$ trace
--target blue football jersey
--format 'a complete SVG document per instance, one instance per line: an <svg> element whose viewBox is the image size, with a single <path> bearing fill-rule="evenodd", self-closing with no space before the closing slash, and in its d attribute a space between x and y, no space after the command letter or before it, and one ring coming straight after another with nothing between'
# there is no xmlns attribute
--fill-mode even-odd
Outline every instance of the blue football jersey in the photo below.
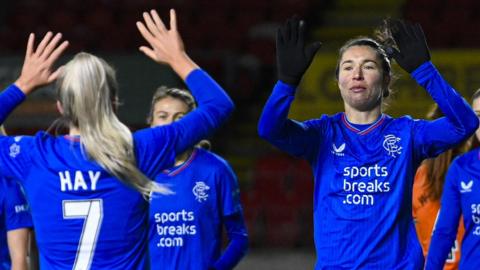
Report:
<svg viewBox="0 0 480 270"><path fill-rule="evenodd" d="M461 247L461 255L459 269L466 270L473 270L480 269L480 165L480 149L476 149L456 158L452 163L447 173L443 191L440 212L434 230L427 258L426 269L442 269L457 235L458 224L462 214L465 228L465 232Z"/></svg>
<svg viewBox="0 0 480 270"><path fill-rule="evenodd" d="M96 163L87 157L81 143L81 137L59 137L40 132L34 136L0 136L0 173L6 176L21 179L31 210L42 269L145 269L147 265L147 229L148 203L139 192L127 186L112 176ZM208 135L225 120L233 108L233 104L223 90L203 70L195 70L188 75L186 82L200 106L193 112L171 125L137 131L132 135L137 165L144 174L152 179L164 169L172 166L175 156ZM0 97L0 122L2 122L14 107L12 103L17 104L23 100L21 91L12 84Z"/></svg>
<svg viewBox="0 0 480 270"><path fill-rule="evenodd" d="M259 125L259 134L276 146L292 154L307 159L312 167L315 179L314 188L314 237L317 255L316 269L421 269L423 265L423 256L416 234L412 218L412 193L414 173L422 160L437 155L471 135L478 125L478 120L469 106L441 77L431 63L425 63L411 74L419 84L425 87L439 105L446 117L433 121L415 120L407 116L396 119L384 114L367 128L360 130L348 122L345 112L330 116L324 115L320 118L303 122L298 122L287 118L289 107L294 98L295 88L278 81L264 109Z"/></svg>
<svg viewBox="0 0 480 270"><path fill-rule="evenodd" d="M11 264L7 242L7 232L12 230L24 228L32 228L32 222L27 202L26 201L21 187L16 181L0 178L0 270L11 270Z"/></svg>
<svg viewBox="0 0 480 270"><path fill-rule="evenodd" d="M235 175L227 162L218 156L205 150L195 148L188 160L180 166L168 170L156 177L156 181L169 186L176 194L165 196L157 195L152 198L150 205L149 228L149 248L151 269L167 270L184 269L193 269L204 270L209 269L221 254L222 217L242 211L239 199L239 189Z"/></svg>

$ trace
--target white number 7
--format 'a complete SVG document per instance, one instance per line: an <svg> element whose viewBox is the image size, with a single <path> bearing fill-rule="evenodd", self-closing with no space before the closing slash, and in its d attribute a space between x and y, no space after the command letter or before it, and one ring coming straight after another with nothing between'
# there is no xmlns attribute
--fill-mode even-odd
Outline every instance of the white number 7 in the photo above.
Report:
<svg viewBox="0 0 480 270"><path fill-rule="evenodd" d="M85 219L77 251L75 262L72 269L75 270L88 270L90 267L95 249L98 236L103 218L103 201L100 199L95 199L91 200L63 200L63 219Z"/></svg>

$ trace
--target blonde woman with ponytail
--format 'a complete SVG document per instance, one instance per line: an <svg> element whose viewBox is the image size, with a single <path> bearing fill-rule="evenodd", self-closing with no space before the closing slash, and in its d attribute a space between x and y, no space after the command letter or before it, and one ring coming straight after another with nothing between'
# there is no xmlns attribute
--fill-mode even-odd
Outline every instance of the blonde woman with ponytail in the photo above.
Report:
<svg viewBox="0 0 480 270"><path fill-rule="evenodd" d="M187 55L177 28L175 10L170 10L170 27L166 28L156 11L143 13L143 22L137 22L137 27L149 45L140 47L143 53L158 63L167 64L183 79L198 101L198 108L183 119L170 125L142 130L132 134L116 117L117 84L114 71L104 60L87 53L79 53L61 69L53 69L53 65L69 44L65 41L61 43L61 34L48 33L34 49L34 34L30 35L24 64L20 77L0 95L0 124L4 121L11 111L24 100L25 96L42 86L56 81L58 96L57 106L62 116L62 122L67 123L69 131L68 136L53 136L41 131L35 136L0 137L0 175L21 179L30 203L39 251L41 269L144 269L148 266L146 260L148 197L153 193L157 196L168 196L171 192L168 187L153 183L151 179L163 169L172 166L178 153L182 153L203 138L207 136L227 118L233 108L233 104L220 86L194 63Z"/></svg>

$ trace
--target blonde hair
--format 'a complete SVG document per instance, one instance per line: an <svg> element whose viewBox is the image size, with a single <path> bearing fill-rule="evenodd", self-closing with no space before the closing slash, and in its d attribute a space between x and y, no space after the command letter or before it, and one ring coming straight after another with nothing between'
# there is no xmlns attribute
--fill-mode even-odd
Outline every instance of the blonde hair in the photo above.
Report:
<svg viewBox="0 0 480 270"><path fill-rule="evenodd" d="M103 60L93 55L81 52L77 54L72 60L67 63L57 83L58 99L63 107L63 117L70 125L80 129L82 149L86 151L88 157L94 160L107 171L119 179L124 183L134 188L147 197L153 192L164 194L172 193L168 188L152 181L137 168L133 145L133 140L131 132L124 124L120 122L115 113L114 103L116 102L118 85L116 79L114 69Z"/></svg>
<svg viewBox="0 0 480 270"><path fill-rule="evenodd" d="M6 133L6 132L3 125L0 125L0 135L4 135L5 137Z"/></svg>

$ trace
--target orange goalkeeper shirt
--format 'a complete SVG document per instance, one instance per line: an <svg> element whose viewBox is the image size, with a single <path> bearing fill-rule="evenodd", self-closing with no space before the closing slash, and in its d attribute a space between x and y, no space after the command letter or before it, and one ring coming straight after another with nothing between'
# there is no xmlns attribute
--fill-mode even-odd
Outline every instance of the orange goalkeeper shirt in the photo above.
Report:
<svg viewBox="0 0 480 270"><path fill-rule="evenodd" d="M440 201L438 200L433 201L429 198L426 195L425 185L427 177L427 166L423 163L417 170L414 181L413 194L413 216L418 237L421 244L424 256L427 254L431 239L433 227L434 227L440 205ZM461 253L460 249L461 243L464 233L463 218L461 218L460 221L456 240L450 252L444 268L446 270L458 269L459 262Z"/></svg>

